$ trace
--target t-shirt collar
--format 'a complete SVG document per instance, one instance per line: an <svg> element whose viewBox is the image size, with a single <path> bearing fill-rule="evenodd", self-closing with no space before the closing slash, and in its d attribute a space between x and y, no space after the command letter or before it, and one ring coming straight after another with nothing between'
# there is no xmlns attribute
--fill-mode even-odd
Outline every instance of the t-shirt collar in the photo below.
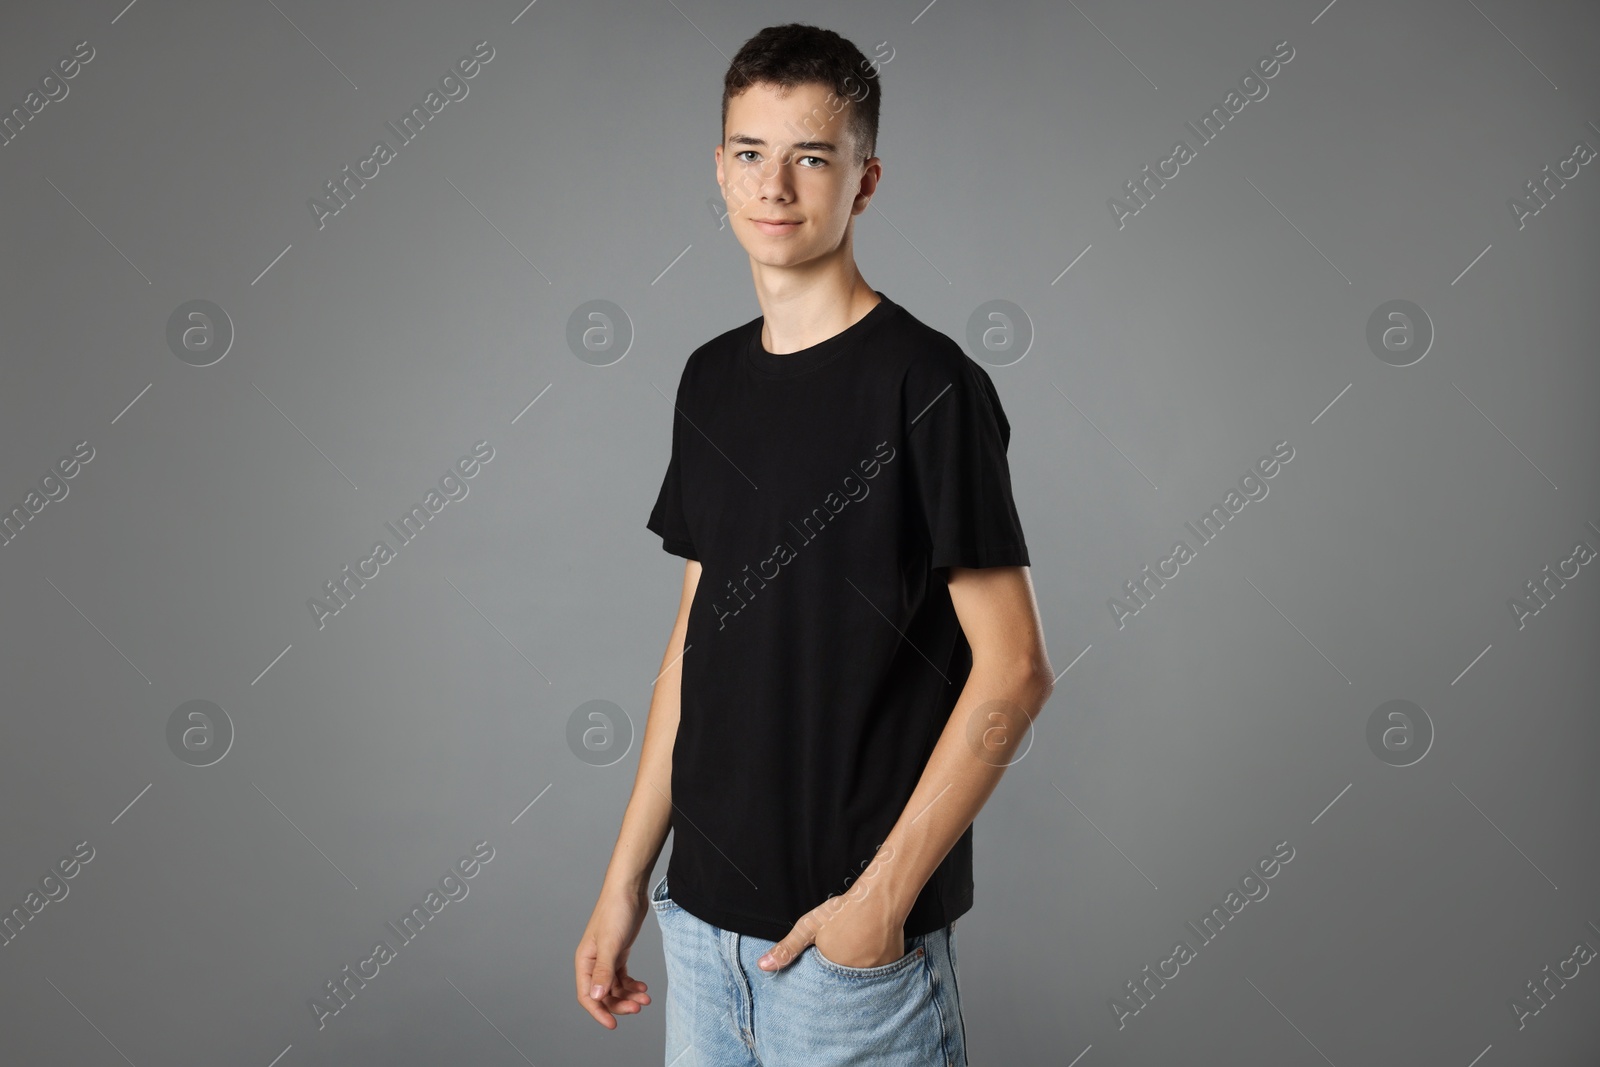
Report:
<svg viewBox="0 0 1600 1067"><path fill-rule="evenodd" d="M840 332L809 347L791 353L775 354L766 350L760 340L765 318L760 316L751 323L745 353L749 364L763 376L777 378L793 377L816 369L851 350L862 337L897 306L881 291L873 290L881 299L867 314Z"/></svg>

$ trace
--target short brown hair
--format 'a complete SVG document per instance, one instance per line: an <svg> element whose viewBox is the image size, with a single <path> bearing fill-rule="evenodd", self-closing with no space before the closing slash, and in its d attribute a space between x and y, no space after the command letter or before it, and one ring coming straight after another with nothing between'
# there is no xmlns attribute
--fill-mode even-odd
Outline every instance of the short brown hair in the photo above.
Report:
<svg viewBox="0 0 1600 1067"><path fill-rule="evenodd" d="M725 76L722 103L722 121L724 137L730 100L757 82L790 89L802 84L821 84L846 101L845 129L849 132L860 163L875 155L881 96L881 89L875 68L853 43L829 29L797 23L767 27L745 42L731 62Z"/></svg>

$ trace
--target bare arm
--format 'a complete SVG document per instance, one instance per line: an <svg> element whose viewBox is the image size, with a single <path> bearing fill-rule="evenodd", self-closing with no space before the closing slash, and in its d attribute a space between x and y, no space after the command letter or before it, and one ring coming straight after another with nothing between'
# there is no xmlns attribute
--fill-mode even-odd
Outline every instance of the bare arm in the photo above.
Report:
<svg viewBox="0 0 1600 1067"><path fill-rule="evenodd" d="M643 738L635 781L604 881L602 893L647 894L649 878L670 830L672 756L681 709L681 666L689 612L702 570L700 562L689 560L686 565L679 609L655 684Z"/></svg>
<svg viewBox="0 0 1600 1067"><path fill-rule="evenodd" d="M948 585L955 610L973 653L968 678L910 799L872 861L847 895L831 898L799 920L794 930L758 962L766 971L787 965L813 941L825 957L849 966L866 967L892 962L904 953L903 926L923 886L985 804L1053 690L1053 678L1027 566L950 569Z"/></svg>
<svg viewBox="0 0 1600 1067"><path fill-rule="evenodd" d="M627 956L649 910L647 884L671 826L671 766L681 708L681 664L690 608L701 574L700 562L687 561L679 609L655 684L644 732L636 778L596 905L574 955L577 1002L601 1025L614 1030L618 1014L635 1014L650 1002L646 984L627 974Z"/></svg>
<svg viewBox="0 0 1600 1067"><path fill-rule="evenodd" d="M902 922L930 876L973 820L1020 751L1030 725L1053 692L1053 679L1028 567L1013 567L951 568L948 584L954 607L972 651L972 666L964 687L913 794L884 844L894 850L884 863L880 885Z"/></svg>

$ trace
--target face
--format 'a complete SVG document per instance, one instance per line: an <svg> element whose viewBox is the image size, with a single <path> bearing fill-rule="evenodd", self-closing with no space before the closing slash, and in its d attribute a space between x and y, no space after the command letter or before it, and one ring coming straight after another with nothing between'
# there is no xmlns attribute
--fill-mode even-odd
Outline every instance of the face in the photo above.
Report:
<svg viewBox="0 0 1600 1067"><path fill-rule="evenodd" d="M796 267L838 251L847 242L851 220L867 206L882 169L877 156L861 164L846 124L849 101L819 84L803 84L785 93L773 86L757 82L729 102L724 144L715 148L716 167L734 234L755 262L776 267Z"/></svg>

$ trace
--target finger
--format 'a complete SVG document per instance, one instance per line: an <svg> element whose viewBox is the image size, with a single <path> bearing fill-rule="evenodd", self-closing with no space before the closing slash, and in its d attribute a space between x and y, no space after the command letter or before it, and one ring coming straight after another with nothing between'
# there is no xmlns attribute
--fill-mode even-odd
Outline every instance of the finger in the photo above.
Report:
<svg viewBox="0 0 1600 1067"><path fill-rule="evenodd" d="M628 972L626 963L618 963L615 967L609 991L609 995L621 998L630 997L639 992L645 991L648 987L646 983L631 976Z"/></svg>
<svg viewBox="0 0 1600 1067"><path fill-rule="evenodd" d="M614 1019L587 994L592 982L596 951L593 941L587 941L579 947L576 959L576 998L582 1007L603 1026L614 1029L617 1025Z"/></svg>
<svg viewBox="0 0 1600 1067"><path fill-rule="evenodd" d="M613 973L613 988L646 988L645 983L635 978L629 973L626 963L618 963Z"/></svg>
<svg viewBox="0 0 1600 1067"><path fill-rule="evenodd" d="M810 943L810 938L802 938L792 933L791 935L773 946L757 963L761 968L770 972L775 972L789 965Z"/></svg>
<svg viewBox="0 0 1600 1067"><path fill-rule="evenodd" d="M621 992L614 990L607 991L598 1002L601 1008L617 1015L629 1015L638 1013L651 1002L651 997L642 989L643 983L618 974L617 984L626 986L626 990Z"/></svg>
<svg viewBox="0 0 1600 1067"><path fill-rule="evenodd" d="M607 1010L617 1015L626 1015L637 1014L643 1010L644 1005L634 1000L623 998L607 999L605 1006Z"/></svg>
<svg viewBox="0 0 1600 1067"><path fill-rule="evenodd" d="M614 974L610 956L602 950L599 954L583 998L583 1004L600 1024L609 1029L616 1029L617 1023L612 1013L617 1005L612 986Z"/></svg>
<svg viewBox="0 0 1600 1067"><path fill-rule="evenodd" d="M608 993L602 998L607 1007L614 1011L613 1004L619 1005L631 1003L644 1004L649 1004L651 999L642 982L628 980L625 990L619 992L614 990Z"/></svg>
<svg viewBox="0 0 1600 1067"><path fill-rule="evenodd" d="M609 961L604 959L597 959L590 981L590 985L587 991L589 998L598 1001L602 1000L612 988L614 973L613 968Z"/></svg>
<svg viewBox="0 0 1600 1067"><path fill-rule="evenodd" d="M580 993L577 998L580 1004L598 1023L609 1029L615 1029L617 1025L616 1021L603 1004L589 997L585 993Z"/></svg>

